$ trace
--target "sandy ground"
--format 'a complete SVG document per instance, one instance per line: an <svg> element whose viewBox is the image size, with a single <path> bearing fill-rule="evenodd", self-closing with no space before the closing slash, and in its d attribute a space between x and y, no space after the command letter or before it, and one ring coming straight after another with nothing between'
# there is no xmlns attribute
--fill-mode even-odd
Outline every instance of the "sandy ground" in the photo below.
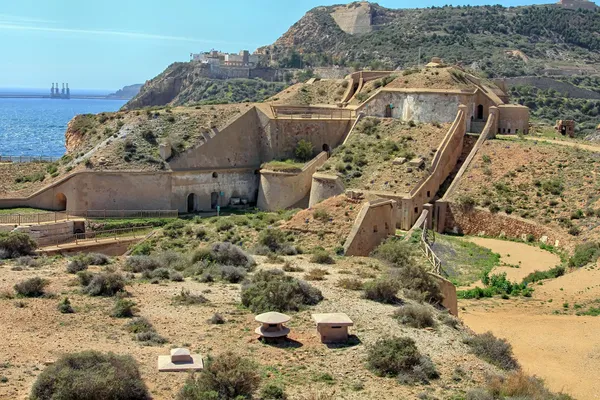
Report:
<svg viewBox="0 0 600 400"><path fill-rule="evenodd" d="M560 257L547 251L522 243L513 242L494 239L476 237L472 237L467 240L480 246L488 248L494 252L500 254L502 263L514 266L520 266L518 268L507 266L502 266L494 268L492 274L506 273L509 280L519 282L532 272L550 269L560 264Z"/></svg>
<svg viewBox="0 0 600 400"><path fill-rule="evenodd" d="M526 372L543 378L552 390L565 392L580 400L600 399L600 353L600 317L576 316L573 310L574 304L583 304L585 310L590 302L600 298L600 266L593 269L581 269L535 287L532 299L522 298L507 300L494 299L458 301L464 323L478 333L492 331L496 336L508 339L512 345L516 356ZM509 253L511 262L522 260L521 269L508 268L509 277L515 278L526 270L553 268L556 264L556 259L550 253L540 254L540 250L523 244L490 239L477 239L476 243L503 254L502 260L507 262L504 253ZM569 303L569 308L565 309L563 303Z"/></svg>
<svg viewBox="0 0 600 400"><path fill-rule="evenodd" d="M338 288L335 283L344 277L380 274L381 266L373 259L345 258L330 266L318 266L329 271L326 280L312 283L322 290L326 299L316 306L292 314L290 344L284 347L261 344L253 332L256 325L253 314L239 306L240 285L217 283L210 284L191 281L156 284L133 282L126 287L139 307L138 314L149 319L159 333L169 339L169 343L158 347L141 346L124 328L128 320L109 317L113 299L91 297L81 294L78 287L70 285L73 276L65 273L66 259L37 269L13 270L8 263L0 267L0 294L11 289L15 283L33 276L40 276L50 280L49 292L56 294L56 298L25 299L26 307L16 307L18 299L0 299L0 374L8 380L0 382L0 400L26 399L36 377L44 367L64 353L92 349L132 355L139 363L142 376L149 387L154 399L173 399L187 377L182 373L157 373L157 355L168 354L170 348L182 346L205 355L231 350L260 363L265 383L273 380L283 382L290 400L314 398L305 395L320 392L336 399L416 399L423 391L441 400L463 394L467 388L480 386L486 373L494 372L495 368L475 357L462 340L464 333L440 323L436 330L413 329L401 326L392 316L395 306L376 303L362 299L359 292ZM442 376L428 385L404 386L394 379L377 377L364 367L367 348L379 338L392 335L413 337L421 351L431 357ZM356 322L349 332L359 338L359 344L343 348L330 348L320 343L311 316L312 312L345 312ZM195 294L201 293L210 300L210 304L195 306L172 305L171 298L185 287ZM77 312L73 314L60 314L55 307L63 296L68 296ZM308 256L295 256L287 258L307 271L317 266L308 262ZM216 312L221 313L227 321L224 325L212 325L205 322ZM333 381L325 382L316 378L325 373L331 374ZM455 380L457 367L465 371L460 379ZM261 268L276 268L274 264L261 264ZM302 278L304 271L291 274ZM355 390L357 384L364 386L362 390ZM256 257L263 263L264 257Z"/></svg>

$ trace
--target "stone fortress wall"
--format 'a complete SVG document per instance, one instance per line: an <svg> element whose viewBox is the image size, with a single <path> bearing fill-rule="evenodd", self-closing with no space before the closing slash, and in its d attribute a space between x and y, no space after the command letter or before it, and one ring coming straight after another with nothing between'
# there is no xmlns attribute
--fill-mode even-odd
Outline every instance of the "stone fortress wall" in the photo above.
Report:
<svg viewBox="0 0 600 400"><path fill-rule="evenodd" d="M310 194L313 175L327 160L328 156L328 152L321 152L319 155L305 165L300 172L296 173L273 171L262 169L260 173L260 183L258 195L257 207L262 210L275 211L292 207L308 197Z"/></svg>
<svg viewBox="0 0 600 400"><path fill-rule="evenodd" d="M452 126L439 147L429 169L431 174L408 193L397 195L385 192L369 192L367 197L371 200L383 199L394 200L395 226L404 229L409 229L425 206L434 196L455 165L462 151L463 137L480 119L484 125L494 120L494 132L504 124L512 130L527 125L529 116L527 107L506 105L490 90L482 85L470 90L399 89L381 88L360 106L348 107L344 114L336 107L307 107L299 114L291 115L268 104L253 105L223 129L203 133L204 140L194 147L168 160L171 171L152 172L108 171L75 173L27 198L0 200L0 207L28 206L56 210L115 209L176 209L182 212L205 211L229 205L233 199L239 199L269 210L291 207L306 198L311 206L345 190L339 177L316 173L316 169L325 161L329 152L345 141L358 117L365 115L398 118L420 122L452 122ZM310 141L316 152L322 152L298 174L288 174L261 170L261 165L270 160L292 158L296 144L302 139ZM365 82L390 75L391 71L364 71L351 74L347 78L350 84L345 97L352 98Z"/></svg>

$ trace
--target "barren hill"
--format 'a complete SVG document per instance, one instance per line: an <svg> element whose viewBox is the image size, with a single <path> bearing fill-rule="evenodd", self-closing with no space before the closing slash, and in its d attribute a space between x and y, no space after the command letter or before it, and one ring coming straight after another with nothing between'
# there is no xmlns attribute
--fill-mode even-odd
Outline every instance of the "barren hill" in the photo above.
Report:
<svg viewBox="0 0 600 400"><path fill-rule="evenodd" d="M416 65L420 47L422 63L434 56L443 57L447 62L469 65L492 76L517 76L531 73L565 70L569 73L584 70L595 71L600 55L600 37L589 33L600 31L600 13L574 8L567 8L556 5L505 8L501 6L455 7L447 6L438 8L393 10L369 3L353 3L345 6L318 7L311 10L269 48L281 66L288 66L299 54L305 66L318 66L335 64L395 68ZM526 57L513 57L519 53ZM370 16L363 15L368 9Z"/></svg>

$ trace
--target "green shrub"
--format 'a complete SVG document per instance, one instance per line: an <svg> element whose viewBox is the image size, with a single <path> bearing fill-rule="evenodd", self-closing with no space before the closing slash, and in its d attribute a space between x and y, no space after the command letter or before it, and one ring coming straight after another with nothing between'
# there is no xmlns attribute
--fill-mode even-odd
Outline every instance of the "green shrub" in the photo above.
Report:
<svg viewBox="0 0 600 400"><path fill-rule="evenodd" d="M573 400L573 398L567 395L561 393L557 394L551 392L545 387L542 379L534 376L527 376L522 370L510 372L504 375L493 375L488 377L485 388L481 389L471 389L466 394L466 400L506 400L510 399L545 400Z"/></svg>
<svg viewBox="0 0 600 400"><path fill-rule="evenodd" d="M89 264L81 257L75 257L67 264L66 271L71 274L75 274L78 272L82 271L87 270Z"/></svg>
<svg viewBox="0 0 600 400"><path fill-rule="evenodd" d="M399 284L395 281L381 278L377 280L366 282L363 287L364 289L363 297L367 299L383 303L392 304L397 303L399 299L398 300L397 294L400 288Z"/></svg>
<svg viewBox="0 0 600 400"><path fill-rule="evenodd" d="M269 383L263 387L260 394L260 398L263 400L286 400L287 396L283 388L275 383Z"/></svg>
<svg viewBox="0 0 600 400"><path fill-rule="evenodd" d="M327 251L322 249L319 249L315 250L311 257L310 262L314 263L323 264L335 264L335 261Z"/></svg>
<svg viewBox="0 0 600 400"><path fill-rule="evenodd" d="M128 299L123 298L119 298L116 300L110 315L116 318L130 318L134 316L134 310L136 303Z"/></svg>
<svg viewBox="0 0 600 400"><path fill-rule="evenodd" d="M594 242L588 242L576 246L573 256L568 260L569 267L576 268L580 268L588 264L596 262L600 256L600 243Z"/></svg>
<svg viewBox="0 0 600 400"><path fill-rule="evenodd" d="M231 352L227 352L214 358L210 357L206 360L204 369L198 375L190 375L177 396L177 400L206 400L210 399L221 400L231 400L250 399L259 386L261 380L258 366L252 361L237 355Z"/></svg>
<svg viewBox="0 0 600 400"><path fill-rule="evenodd" d="M172 302L178 305L194 305L210 303L208 299L202 295L198 294L193 294L187 289L181 289L181 292L173 297Z"/></svg>
<svg viewBox="0 0 600 400"><path fill-rule="evenodd" d="M5 258L15 258L32 254L37 247L36 242L27 234L20 232L0 232L0 259Z"/></svg>
<svg viewBox="0 0 600 400"><path fill-rule="evenodd" d="M228 231L234 228L235 225L230 219L226 218L221 218L216 222L215 226L217 231L220 232Z"/></svg>
<svg viewBox="0 0 600 400"><path fill-rule="evenodd" d="M457 198L456 202L459 207L463 212L468 213L472 212L476 205L477 205L477 201L472 196L463 194Z"/></svg>
<svg viewBox="0 0 600 400"><path fill-rule="evenodd" d="M343 278L337 281L337 286L348 290L362 290L363 288L363 283L360 279L356 278Z"/></svg>
<svg viewBox="0 0 600 400"><path fill-rule="evenodd" d="M105 273L93 274L89 282L83 289L84 293L93 296L113 296L123 290L125 285L125 279L120 273L112 272L103 272Z"/></svg>
<svg viewBox="0 0 600 400"><path fill-rule="evenodd" d="M442 294L437 280L420 266L413 264L408 264L399 268L393 268L390 272L391 279L396 280L402 289L407 297L420 301L426 301L432 304L440 304L444 298Z"/></svg>
<svg viewBox="0 0 600 400"><path fill-rule="evenodd" d="M146 318L142 317L132 319L126 326L126 329L130 332L134 334L134 339L140 342L144 345L150 346L155 345L161 345L168 342L166 339L158 334L153 326Z"/></svg>
<svg viewBox="0 0 600 400"><path fill-rule="evenodd" d="M82 352L64 355L54 363L45 368L35 381L29 399L34 400L73 399L84 399L145 400L150 399L150 395L139 373L137 364L131 356L122 356L111 353L104 354L96 351L86 351Z"/></svg>
<svg viewBox="0 0 600 400"><path fill-rule="evenodd" d="M322 209L317 209L313 211L313 218L317 220L319 220L323 222L328 222L330 218L330 217L327 211L326 210L321 208Z"/></svg>
<svg viewBox="0 0 600 400"><path fill-rule="evenodd" d="M304 275L304 279L308 281L320 281L325 280L325 276L329 274L326 270L318 268L314 268Z"/></svg>
<svg viewBox="0 0 600 400"><path fill-rule="evenodd" d="M304 162L308 161L313 158L314 150L313 146L311 142L304 139L301 139L297 144L295 150L295 155L297 159Z"/></svg>
<svg viewBox="0 0 600 400"><path fill-rule="evenodd" d="M73 309L69 300L66 296L59 304L57 308L58 308L59 312L64 313L62 314L74 313L74 309Z"/></svg>
<svg viewBox="0 0 600 400"><path fill-rule="evenodd" d="M433 313L430 307L418 304L410 304L401 307L396 310L393 315L401 324L410 326L414 328L418 328L435 327L435 322L433 317Z"/></svg>
<svg viewBox="0 0 600 400"><path fill-rule="evenodd" d="M252 277L251 281L242 285L242 290L241 294L242 304L250 309L256 314L269 311L277 311L281 312L290 311L297 311L306 305L314 305L320 302L323 298L321 291L317 289L305 282L286 275L280 270L263 270L258 272Z"/></svg>
<svg viewBox="0 0 600 400"><path fill-rule="evenodd" d="M380 376L395 377L402 378L402 382L405 384L407 379L413 378L417 380L432 379L439 377L439 375L431 362L428 358L421 355L413 339L406 337L395 337L386 339L380 339L368 349L367 360L368 367L375 373Z"/></svg>
<svg viewBox="0 0 600 400"><path fill-rule="evenodd" d="M195 251L192 256L191 261L193 263L200 261L210 262L222 265L241 267L249 271L255 267L256 263L254 259L240 248L228 242L221 242L215 243L210 248L201 248Z"/></svg>
<svg viewBox="0 0 600 400"><path fill-rule="evenodd" d="M135 255L127 258L125 263L124 270L138 273L146 271L152 271L158 268L164 267L164 263L156 258L151 256L143 255Z"/></svg>
<svg viewBox="0 0 600 400"><path fill-rule="evenodd" d="M49 281L39 277L35 277L20 282L14 285L14 289L19 296L28 297L40 297L45 294L44 289L49 283Z"/></svg>
<svg viewBox="0 0 600 400"><path fill-rule="evenodd" d="M462 299L473 299L488 298L493 297L495 293L492 288L484 288L477 287L467 290L457 291L457 298Z"/></svg>
<svg viewBox="0 0 600 400"><path fill-rule="evenodd" d="M403 267L407 265L412 265L414 262L414 254L413 249L409 243L395 238L392 238L387 240L376 248L371 255L374 257L386 262L390 264L390 266L397 267Z"/></svg>
<svg viewBox="0 0 600 400"><path fill-rule="evenodd" d="M556 267L546 271L535 271L524 278L522 282L524 284L534 283L542 280L549 279L553 279L561 276L565 274L565 267L561 266Z"/></svg>
<svg viewBox="0 0 600 400"><path fill-rule="evenodd" d="M498 339L490 332L481 334L475 335L465 340L465 343L470 346L474 354L488 362L504 370L514 370L519 368L519 365L512 352L512 346L504 339Z"/></svg>
<svg viewBox="0 0 600 400"><path fill-rule="evenodd" d="M258 239L258 244L265 247L264 248L268 251L279 254L288 255L294 255L298 253L298 249L290 245L286 232L282 230L270 228L260 232Z"/></svg>
<svg viewBox="0 0 600 400"><path fill-rule="evenodd" d="M555 195L560 195L564 189L564 185L563 184L560 180L556 179L552 179L552 180L543 181L541 184L542 189L546 192Z"/></svg>

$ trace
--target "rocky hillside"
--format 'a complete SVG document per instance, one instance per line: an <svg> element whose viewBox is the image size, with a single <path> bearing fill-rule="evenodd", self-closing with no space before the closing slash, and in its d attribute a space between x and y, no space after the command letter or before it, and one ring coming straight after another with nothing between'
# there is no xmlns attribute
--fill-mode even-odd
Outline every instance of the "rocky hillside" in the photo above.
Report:
<svg viewBox="0 0 600 400"><path fill-rule="evenodd" d="M116 99L127 100L131 99L137 95L143 85L141 84L132 84L134 85L129 85L122 88L115 92L108 95L107 98L112 99Z"/></svg>
<svg viewBox="0 0 600 400"><path fill-rule="evenodd" d="M169 105L173 106L254 102L261 101L281 91L287 85L277 82L267 82L257 79L231 79L227 80L209 79L202 76L203 71L200 64L188 62L172 63L164 72L144 84L138 95L126 104L122 109L129 110L152 106L160 106Z"/></svg>
<svg viewBox="0 0 600 400"><path fill-rule="evenodd" d="M269 48L282 67L318 66L335 64L377 68L403 68L415 65L421 47L421 61L425 62L435 55L450 63L461 63L483 72L489 76L517 76L544 72L555 73L597 72L600 59L600 36L589 33L600 31L600 12L549 5L506 8L502 6L454 7L448 6L437 8L392 10L373 4L369 5L371 16L370 26L365 29L364 3L353 3L345 6L318 7L311 10Z"/></svg>

